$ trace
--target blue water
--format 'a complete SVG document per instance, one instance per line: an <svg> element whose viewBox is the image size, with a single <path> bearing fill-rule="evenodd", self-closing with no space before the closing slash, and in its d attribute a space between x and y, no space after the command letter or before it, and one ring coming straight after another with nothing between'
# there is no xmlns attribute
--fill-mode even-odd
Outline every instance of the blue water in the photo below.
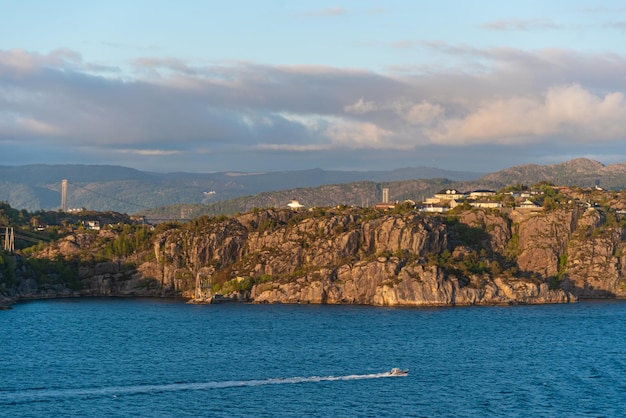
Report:
<svg viewBox="0 0 626 418"><path fill-rule="evenodd" d="M175 300L143 299L62 299L17 304L12 311L0 311L0 416L30 417L51 416L209 416L325 416L395 417L402 416L620 416L626 413L626 302L612 301L540 306L409 309L351 306L272 305L190 305ZM408 377L390 377L383 373L394 367L411 369Z"/></svg>

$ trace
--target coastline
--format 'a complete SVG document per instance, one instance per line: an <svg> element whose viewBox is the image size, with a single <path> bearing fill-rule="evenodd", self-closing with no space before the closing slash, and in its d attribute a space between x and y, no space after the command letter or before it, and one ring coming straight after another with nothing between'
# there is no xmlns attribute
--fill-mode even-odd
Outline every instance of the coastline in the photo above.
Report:
<svg viewBox="0 0 626 418"><path fill-rule="evenodd" d="M179 296L133 295L124 294L116 295L98 295L64 294L42 294L40 295L34 295L11 297L4 297L0 298L0 310L11 310L14 305L24 302L60 299L169 299L191 304L201 305L218 304L298 305L344 305L367 306L386 308L392 307L397 308L447 308L481 306L499 306L503 307L510 306L549 305L562 304L575 304L579 302L596 301L600 302L605 301L624 301L626 298L618 297L573 298L564 302L554 302L534 301L499 303L495 302L489 303L459 303L447 304L437 303L405 304L384 305L369 303L318 303L312 302L258 301L246 299L225 297L221 297L217 300L202 301L187 297Z"/></svg>

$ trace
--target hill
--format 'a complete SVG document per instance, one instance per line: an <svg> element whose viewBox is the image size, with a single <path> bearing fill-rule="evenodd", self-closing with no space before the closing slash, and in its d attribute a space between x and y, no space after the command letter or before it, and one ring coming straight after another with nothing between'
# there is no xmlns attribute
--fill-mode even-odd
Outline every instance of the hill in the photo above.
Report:
<svg viewBox="0 0 626 418"><path fill-rule="evenodd" d="M518 213L513 221L512 211L458 208L443 215L421 213L404 207L390 212L364 208L325 208L297 213L290 210L259 210L232 217L201 217L185 223L161 223L154 229L138 223L112 224L98 230L87 229L70 222L47 229L50 240L18 249L16 255L0 251L0 306L22 299L63 296L182 296L200 303L232 301L271 303L364 304L388 306L438 306L575 302L579 298L625 298L626 294L625 217L610 207L586 208L572 202L537 213Z"/></svg>
<svg viewBox="0 0 626 418"><path fill-rule="evenodd" d="M307 170L257 173L232 172L210 173L161 173L145 172L126 167L107 165L28 165L24 166L0 166L0 200L9 203L12 207L31 211L40 210L55 210L61 207L61 180L68 179L68 205L72 208L85 208L92 210L132 213L164 206L186 204L206 204L271 191L364 181L382 182L424 178L444 177L457 180L477 179L481 174L424 167L404 168L391 171L330 171L318 169Z"/></svg>
<svg viewBox="0 0 626 418"><path fill-rule="evenodd" d="M461 181L444 178L416 179L378 183L365 181L361 182L326 185L318 187L303 187L264 193L204 204L180 204L141 212L149 217L160 218L189 218L205 215L229 215L251 211L253 208L282 207L292 199L297 199L307 207L344 205L369 206L379 202L381 198L383 183L390 191L390 201L403 201L407 199L418 201L431 196L438 191L445 188L452 188L463 191L482 189L492 189L497 190L507 186L518 184L532 185L544 181L549 181L557 185L588 187L599 185L608 190L617 190L626 189L626 163L605 166L601 162L580 158L558 164L541 166L532 164L517 166L484 176L476 180L468 181Z"/></svg>
<svg viewBox="0 0 626 418"><path fill-rule="evenodd" d="M543 181L550 181L556 185L590 187L596 185L601 186L606 189L626 189L626 163L615 164L606 166L598 161L582 158L578 158L563 163L543 166L532 164L516 166L494 173L483 176L479 181L497 184L501 187L517 183L533 184Z"/></svg>
<svg viewBox="0 0 626 418"><path fill-rule="evenodd" d="M0 201L5 201L13 207L30 211L59 209L61 202L61 179L69 179L68 207L102 211L114 211L132 214L141 213L151 217L172 218L188 218L206 214L211 215L242 213L256 208L281 207L295 197L308 207L344 205L369 206L381 201L382 187L389 187L391 200L421 200L444 188L455 188L460 190L497 189L518 183L530 185L543 181L550 181L554 184L587 187L597 185L610 190L626 189L626 163L607 165L589 159L579 158L559 164L547 165L521 165L486 175L457 171L449 171L426 167L405 168L389 171L331 171L318 169L256 173L234 172L208 173L157 173L141 171L126 167L106 165L54 165L0 166Z"/></svg>

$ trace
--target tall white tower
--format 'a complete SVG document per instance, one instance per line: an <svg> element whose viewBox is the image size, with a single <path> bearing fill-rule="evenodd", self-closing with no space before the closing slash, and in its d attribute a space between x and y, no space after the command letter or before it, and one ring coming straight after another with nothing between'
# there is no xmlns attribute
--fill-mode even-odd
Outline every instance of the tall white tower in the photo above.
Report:
<svg viewBox="0 0 626 418"><path fill-rule="evenodd" d="M389 189L387 188L383 188L382 191L382 203L389 203Z"/></svg>
<svg viewBox="0 0 626 418"><path fill-rule="evenodd" d="M62 200L62 210L63 212L67 212L67 179L63 179L62 182L61 198Z"/></svg>

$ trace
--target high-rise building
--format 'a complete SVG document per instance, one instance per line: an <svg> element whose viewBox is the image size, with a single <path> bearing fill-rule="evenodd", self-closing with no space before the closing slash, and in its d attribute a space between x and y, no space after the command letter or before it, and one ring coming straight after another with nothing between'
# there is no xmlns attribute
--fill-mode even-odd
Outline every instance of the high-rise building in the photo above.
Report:
<svg viewBox="0 0 626 418"><path fill-rule="evenodd" d="M62 210L63 212L67 212L67 179L63 179L62 182L61 198L62 200L61 205L62 203Z"/></svg>

